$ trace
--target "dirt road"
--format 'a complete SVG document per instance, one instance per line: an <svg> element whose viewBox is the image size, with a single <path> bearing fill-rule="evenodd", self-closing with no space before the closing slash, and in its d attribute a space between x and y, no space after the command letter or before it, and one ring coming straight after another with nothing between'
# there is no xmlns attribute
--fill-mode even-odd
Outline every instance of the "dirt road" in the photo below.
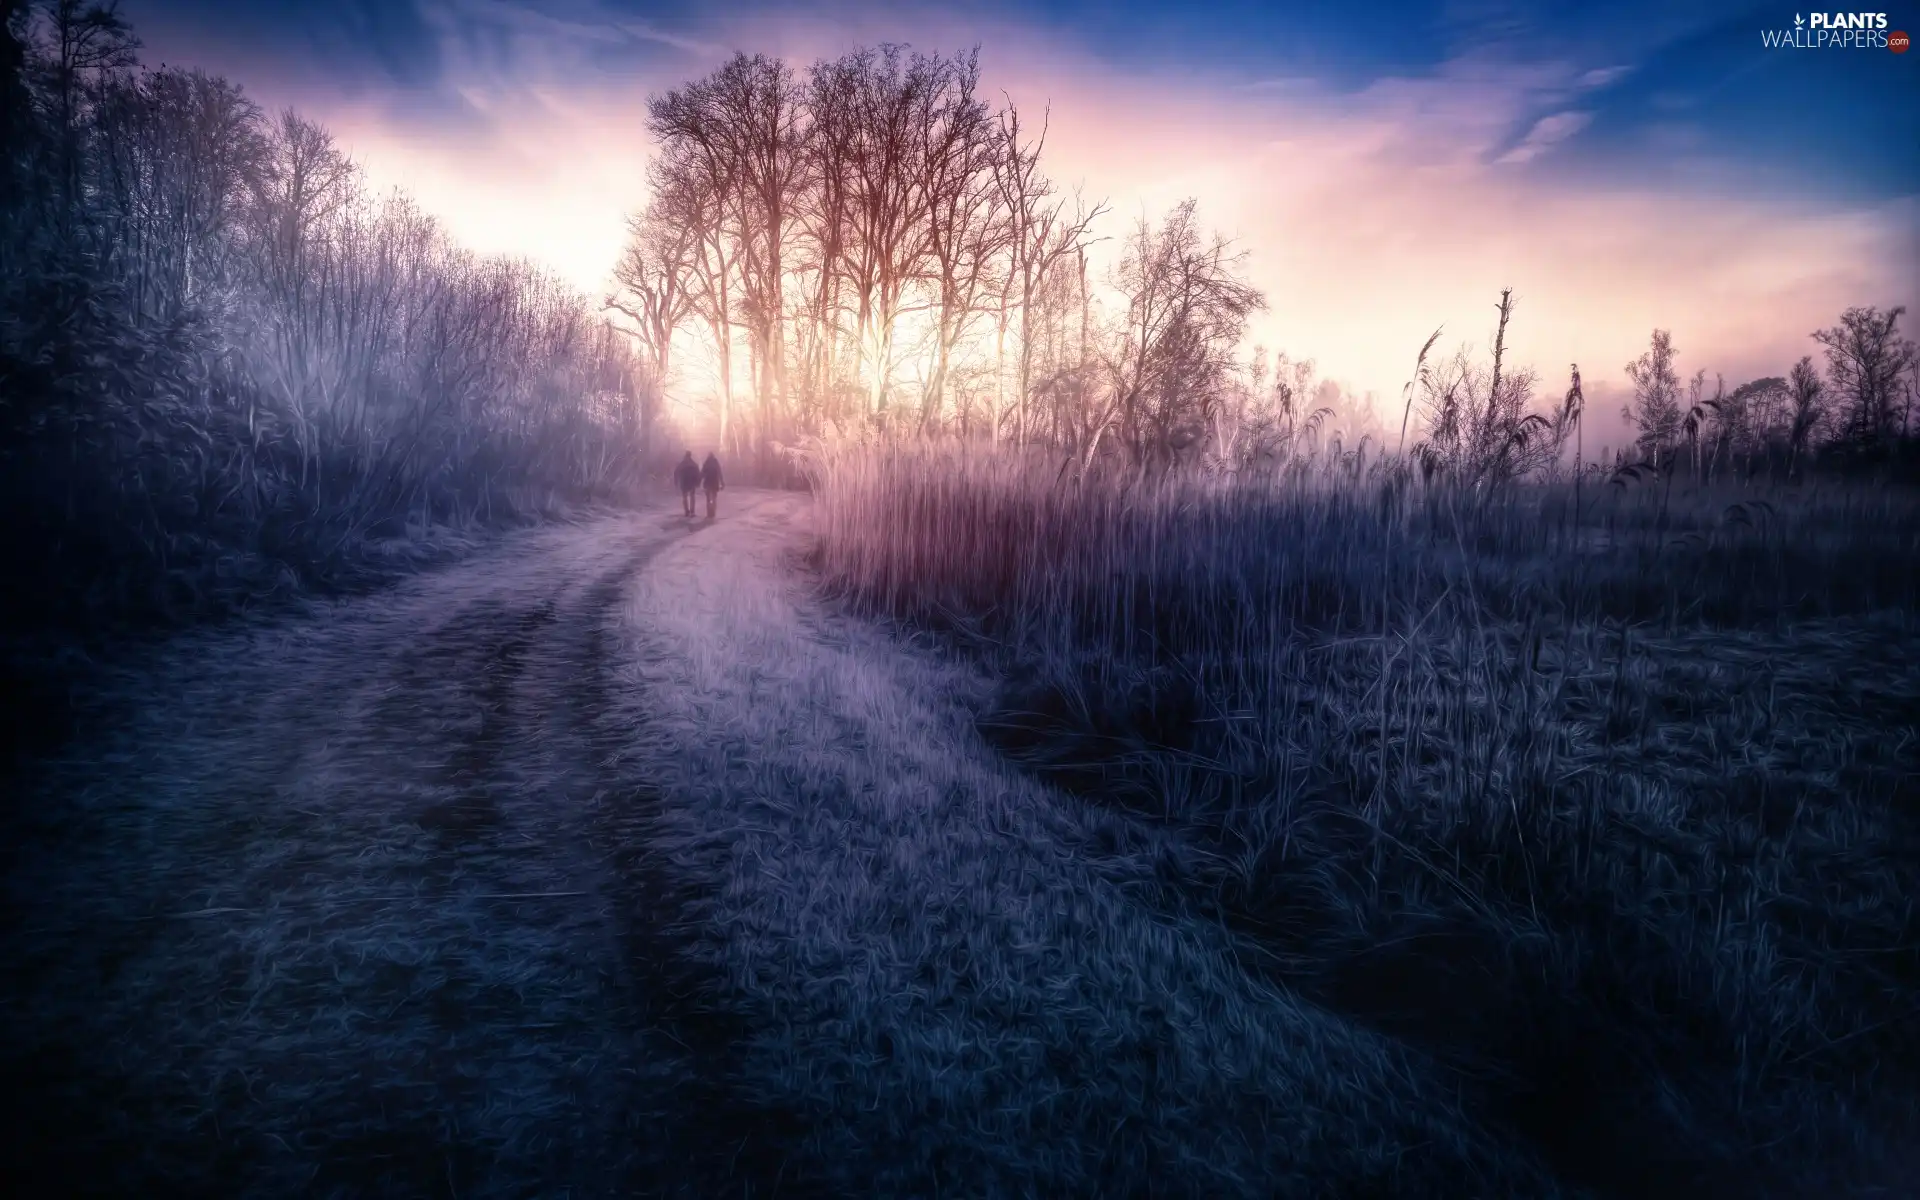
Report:
<svg viewBox="0 0 1920 1200"><path fill-rule="evenodd" d="M700 1062L699 1017L675 1018L666 931L645 916L661 902L631 824L644 819L649 787L621 761L622 732L602 725L608 629L622 590L664 547L711 531L663 510L528 533L459 566L273 629L194 635L125 679L132 715L70 750L20 797L35 824L8 864L8 1068L16 1084L11 1157L68 1192L324 1195L604 1195L705 1190L699 1172L729 1169L675 1118L689 1111L688 1080L723 1089L725 1064ZM731 491L722 523L769 499Z"/></svg>
<svg viewBox="0 0 1920 1200"><path fill-rule="evenodd" d="M992 752L975 725L995 683L979 668L823 602L792 562L808 527L803 497L732 492L718 523L651 512L528 533L455 567L296 621L185 638L122 680L123 715L77 742L20 800L39 827L12 847L1 959L14 969L4 1001L10 1152L42 1174L31 1194L286 1196L1071 1196L1559 1195L1531 1153L1475 1126L1454 1081L1416 1052L1248 969L1250 949L1187 897L1194 853L1176 832L1053 792Z"/></svg>

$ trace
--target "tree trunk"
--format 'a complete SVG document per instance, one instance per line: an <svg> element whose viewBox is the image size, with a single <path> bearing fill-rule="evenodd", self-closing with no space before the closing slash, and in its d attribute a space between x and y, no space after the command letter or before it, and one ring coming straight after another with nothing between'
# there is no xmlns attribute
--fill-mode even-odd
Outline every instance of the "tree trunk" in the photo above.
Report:
<svg viewBox="0 0 1920 1200"><path fill-rule="evenodd" d="M727 445L733 396L730 328L727 322L710 320L710 331L716 346L721 387L718 421L718 440L722 446Z"/></svg>

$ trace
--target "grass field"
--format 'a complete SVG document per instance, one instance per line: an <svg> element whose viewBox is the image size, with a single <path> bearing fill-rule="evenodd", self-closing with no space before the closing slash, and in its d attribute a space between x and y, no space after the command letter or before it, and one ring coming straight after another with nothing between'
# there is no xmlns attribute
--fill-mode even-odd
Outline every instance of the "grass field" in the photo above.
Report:
<svg viewBox="0 0 1920 1200"><path fill-rule="evenodd" d="M1914 513L1891 497L1841 491L1738 499L1648 491L1520 492L1490 501L1317 477L1140 485L1063 479L1057 465L922 449L831 461L816 494L733 492L715 523L642 512L520 535L383 593L320 604L302 617L190 635L117 686L118 708L35 773L1 897L16 1104L0 1149L37 1161L61 1194L1423 1197L1905 1196L1918 1172L1916 912Z"/></svg>
<svg viewBox="0 0 1920 1200"><path fill-rule="evenodd" d="M1388 1072L1345 1076L1348 1099L1381 1122L1438 1094L1457 1097L1460 1146L1487 1139L1574 1189L1609 1195L1896 1195L1919 1171L1920 1056L1920 626L1920 507L1907 495L1834 486L1710 493L1655 479L1465 494L1395 479L1302 469L1260 478L1079 479L1060 463L957 450L910 448L829 456L819 465L816 566L831 595L964 652L998 683L977 708L978 730L1036 781L1169 838L1155 903L1199 915L1231 936L1238 971L1370 1043L1429 1065L1438 1083L1399 1089ZM1136 943L1118 939L1101 970L1128 978ZM1213 1017L1231 1027L1267 1019L1228 1006ZM1328 1150L1327 1181L1356 1178Z"/></svg>

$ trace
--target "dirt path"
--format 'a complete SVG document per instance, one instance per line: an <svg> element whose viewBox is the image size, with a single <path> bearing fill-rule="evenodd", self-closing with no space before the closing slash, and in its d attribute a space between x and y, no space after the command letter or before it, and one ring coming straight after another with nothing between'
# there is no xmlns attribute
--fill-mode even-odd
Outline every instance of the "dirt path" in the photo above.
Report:
<svg viewBox="0 0 1920 1200"><path fill-rule="evenodd" d="M979 667L823 602L793 560L809 527L805 505L781 498L711 534L664 549L629 589L609 710L639 704L622 723L661 795L643 842L696 890L680 898L689 931L679 956L708 967L708 994L746 1020L724 1056L734 1098L751 1097L787 1126L772 1136L736 1111L743 1151L814 1193L838 1196L1412 1196L1549 1197L1563 1194L1530 1151L1474 1124L1457 1084L1422 1053L1317 1004L1249 965L1257 951L1185 898L1199 852L1176 831L1050 790L994 753L976 726L995 684Z"/></svg>
<svg viewBox="0 0 1920 1200"><path fill-rule="evenodd" d="M0 992L18 1115L0 1127L54 1175L30 1194L285 1196L1243 1196L1560 1194L1529 1156L1475 1129L1453 1085L1419 1054L1318 1007L1243 965L1247 948L1166 883L1194 872L1177 834L1053 793L992 753L973 724L992 683L976 669L821 603L791 560L808 528L804 498L738 493L715 525L654 512L528 534L466 564L268 631L189 638L124 684L135 715L68 753L25 801L44 827L12 855L1 957L16 975Z"/></svg>
<svg viewBox="0 0 1920 1200"><path fill-rule="evenodd" d="M60 1179L62 1192L300 1195L610 1195L679 1190L661 1171L687 1155L671 1127L677 1082L707 1074L662 1019L650 965L668 953L643 916L653 895L627 828L647 796L602 720L609 631L623 589L664 547L711 531L660 511L529 533L463 565L268 631L193 636L125 684L144 699L129 722L68 752L22 800L38 824L11 857L5 951L15 983L1 990L16 1103L9 1150ZM768 499L734 492L733 518Z"/></svg>

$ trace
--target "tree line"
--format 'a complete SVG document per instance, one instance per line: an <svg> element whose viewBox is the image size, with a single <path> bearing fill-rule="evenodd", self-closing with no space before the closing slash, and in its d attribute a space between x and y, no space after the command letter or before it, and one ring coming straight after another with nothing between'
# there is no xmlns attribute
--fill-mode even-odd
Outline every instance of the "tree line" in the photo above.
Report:
<svg viewBox="0 0 1920 1200"><path fill-rule="evenodd" d="M1903 306L1847 308L1835 325L1811 333L1827 364L1824 376L1810 354L1797 359L1785 376L1761 377L1728 389L1723 376L1716 376L1709 390L1707 370L1699 369L1683 383L1670 330L1654 330L1647 351L1626 366L1634 397L1622 414L1636 432L1635 447L1643 460L1657 467L1684 468L1701 477L1766 468L1792 477L1815 451L1843 460L1874 462L1888 459L1912 440L1911 412L1920 395L1920 347L1898 332Z"/></svg>
<svg viewBox="0 0 1920 1200"><path fill-rule="evenodd" d="M6 548L18 577L50 581L33 602L56 613L75 606L141 613L201 600L243 575L254 590L352 575L370 538L431 524L497 521L556 500L604 495L638 480L660 408L648 366L595 303L526 261L475 257L403 194L377 194L325 129L293 111L267 113L232 82L195 70L142 68L137 37L111 0L0 0L0 460Z"/></svg>
<svg viewBox="0 0 1920 1200"><path fill-rule="evenodd" d="M609 495L640 480L689 354L705 359L722 444L768 463L776 448L837 430L968 437L1151 465L1283 459L1308 445L1359 458L1326 434L1332 411L1307 362L1242 353L1250 319L1265 306L1240 250L1204 225L1193 200L1108 233L1109 206L1056 183L1044 169L1048 121L983 91L978 51L932 55L895 45L863 48L806 67L747 53L647 101L656 152L607 296L586 299L528 262L471 255L403 194L377 194L323 128L292 111L267 113L232 82L197 71L141 66L138 39L110 0L0 0L0 553L37 586L13 594L47 613L194 607L203 591L246 593L355 575L374 541L435 523L501 520L554 499ZM1631 368L1639 456L1706 475L1765 462L1791 475L1816 453L1883 454L1906 441L1920 363L1894 309L1861 308L1816 335L1826 361L1734 387L1681 379L1665 332ZM1498 482L1584 459L1580 375L1542 409L1538 374L1506 361L1512 294L1502 296L1490 360L1421 353L1399 435L1428 475ZM1113 238L1104 266L1089 252Z"/></svg>
<svg viewBox="0 0 1920 1200"><path fill-rule="evenodd" d="M1059 187L1040 167L1047 134L1004 96L997 105L981 94L978 50L944 56L883 44L799 69L774 56L739 53L709 75L649 98L649 128L657 144L644 205L633 218L608 307L621 313L657 378L674 381L676 345L696 344L712 365L716 424L728 445L759 450L831 429L876 429L898 434L956 433L1018 443L1041 441L1094 452L1106 440L1142 458L1166 458L1197 442L1239 378L1238 346L1264 297L1243 279L1244 255L1201 227L1191 200L1158 222L1136 221L1106 281L1091 281L1088 253L1107 207ZM1101 284L1121 297L1116 307L1095 295Z"/></svg>
<svg viewBox="0 0 1920 1200"><path fill-rule="evenodd" d="M1128 227L1103 278L1090 279L1089 256L1109 207L1057 186L1041 168L1047 121L1028 121L1010 98L982 96L978 50L943 56L885 44L799 68L774 56L740 53L707 75L650 97L647 121L658 150L607 300L658 379L679 384L676 350L697 349L710 367L715 423L728 446L761 450L832 429L951 434L1164 463L1203 457L1236 462L1283 455L1314 437L1332 414L1310 388L1311 365L1241 354L1249 320L1265 299L1245 278L1245 254L1202 226L1192 199ZM1815 337L1826 353L1825 378L1807 357L1786 376L1707 390L1704 372L1682 384L1665 330L1629 369L1637 461L1709 472L1765 459L1791 474L1817 449L1880 454L1906 438L1920 360L1896 330L1902 309L1855 308ZM1464 350L1430 362L1430 339L1408 389L1401 439L1425 473L1478 482L1519 477L1581 459L1584 394L1576 365L1565 392L1539 407L1540 376L1510 363L1505 338L1516 302L1503 293L1488 362Z"/></svg>

